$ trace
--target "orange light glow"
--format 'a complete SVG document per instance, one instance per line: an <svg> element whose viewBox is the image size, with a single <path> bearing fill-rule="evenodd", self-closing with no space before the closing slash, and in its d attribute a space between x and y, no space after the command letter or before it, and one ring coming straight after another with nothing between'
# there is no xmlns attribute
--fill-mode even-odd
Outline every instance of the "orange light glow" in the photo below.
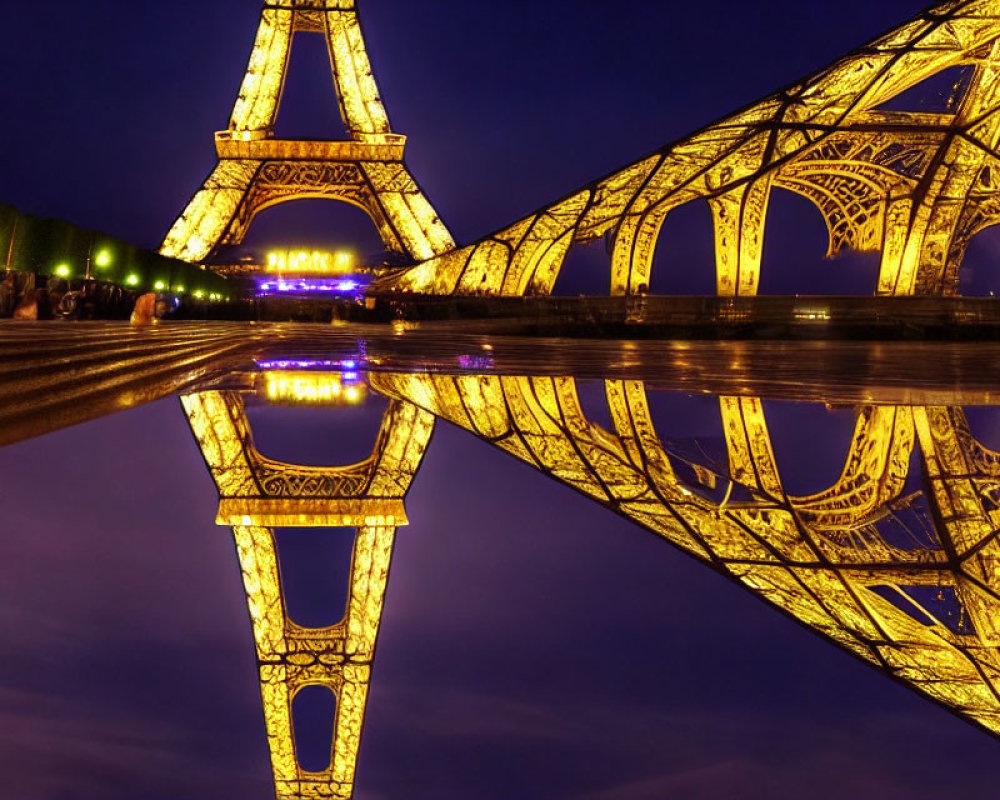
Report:
<svg viewBox="0 0 1000 800"><path fill-rule="evenodd" d="M286 405L359 405L367 398L367 385L356 380L346 381L341 373L289 372L267 372L264 377L266 399L271 403Z"/></svg>
<svg viewBox="0 0 1000 800"><path fill-rule="evenodd" d="M351 273L356 267L355 255L347 251L328 252L324 251L288 250L269 251L267 258L266 269L267 274L286 275L342 275Z"/></svg>

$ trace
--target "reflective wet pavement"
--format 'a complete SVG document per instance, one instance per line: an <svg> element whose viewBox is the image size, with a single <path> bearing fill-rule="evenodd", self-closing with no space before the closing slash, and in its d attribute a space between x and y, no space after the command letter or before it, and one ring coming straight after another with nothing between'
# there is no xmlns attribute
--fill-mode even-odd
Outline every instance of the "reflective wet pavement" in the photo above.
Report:
<svg viewBox="0 0 1000 800"><path fill-rule="evenodd" d="M1000 348L987 343L669 342L529 338L432 323L364 327L264 324L251 327L167 324L144 331L106 324L10 328L5 378L7 430L28 436L130 408L134 410L0 451L16 534L6 542L11 638L22 645L4 680L22 692L43 676L132 711L113 687L123 663L143 683L173 684L180 696L168 716L179 725L227 682L202 655L213 636L240 688L206 726L244 749L216 763L242 764L244 795L266 797L272 778L284 796L304 797L321 787L373 796L433 797L442 781L458 792L488 798L531 784L531 760L566 761L578 777L553 770L546 796L583 796L601 786L614 796L676 758L692 759L685 738L728 755L797 744L810 760L836 735L856 743L876 734L882 745L833 745L854 776L822 793L872 787L873 764L914 778L928 748L963 766L971 797L993 756L987 744L1000 725L995 537L1000 465L995 366ZM797 772L775 766L767 798L804 791ZM55 651L94 666L71 672L34 660L31 635L42 641L38 658ZM212 526L214 520L232 527L240 573ZM80 646L53 645L49 631L78 631ZM57 599L38 597L48 622L23 603L43 587ZM46 400L17 392L29 371ZM815 644L780 617L789 617L827 641ZM731 589L769 605L745 610ZM91 553L56 565L52 552ZM182 393L188 426L175 402L154 400ZM915 699L893 693L892 681L916 691ZM173 775L164 783L183 796L185 782ZM233 739L233 714L250 719ZM470 768L445 766L462 753ZM261 771L265 740L272 772ZM176 630L165 641L150 625ZM135 559L118 575L116 557ZM811 706L802 718L787 703ZM724 771L704 785L724 785Z"/></svg>

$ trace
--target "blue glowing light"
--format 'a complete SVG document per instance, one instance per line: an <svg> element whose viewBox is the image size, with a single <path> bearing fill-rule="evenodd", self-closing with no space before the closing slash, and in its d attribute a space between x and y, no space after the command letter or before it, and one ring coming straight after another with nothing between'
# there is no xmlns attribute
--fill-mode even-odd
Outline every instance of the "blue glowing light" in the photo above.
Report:
<svg viewBox="0 0 1000 800"><path fill-rule="evenodd" d="M370 276L354 276L350 279L336 278L285 278L261 280L258 284L258 296L277 294L323 295L333 296L340 295L354 295L370 283Z"/></svg>
<svg viewBox="0 0 1000 800"><path fill-rule="evenodd" d="M362 380L360 374L355 371L358 365L357 360L316 360L281 359L275 360L257 361L256 366L263 371L334 371L351 370L343 374L344 379L350 381Z"/></svg>

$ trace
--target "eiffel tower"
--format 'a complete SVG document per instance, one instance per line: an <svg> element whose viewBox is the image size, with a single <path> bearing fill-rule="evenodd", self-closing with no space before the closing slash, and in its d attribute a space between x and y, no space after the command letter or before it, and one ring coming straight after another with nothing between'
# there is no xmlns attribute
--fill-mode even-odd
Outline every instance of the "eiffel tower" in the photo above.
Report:
<svg viewBox="0 0 1000 800"><path fill-rule="evenodd" d="M274 205L302 198L324 198L348 203L361 209L374 221L386 249L421 261L454 249L452 238L404 164L405 137L393 132L373 75L354 0L267 0L263 7L253 50L227 129L216 134L218 164L169 231L160 249L164 255L201 263L220 246L241 244L257 214ZM340 114L351 137L347 140L280 140L274 134L293 41L298 33L320 34L326 39Z"/></svg>
<svg viewBox="0 0 1000 800"><path fill-rule="evenodd" d="M960 409L943 405L862 408L842 476L829 490L809 497L789 497L779 473L760 400L752 396L721 398L729 467L687 463L657 437L642 382L620 379L605 384L614 431L585 418L573 380L563 375L377 375L371 385L391 402L370 459L348 467L310 468L274 462L257 452L240 393L213 383L231 373L245 371L277 342L306 351L329 344L332 329L190 324L144 331L108 325L19 329L0 345L8 367L0 392L0 445L177 392L220 495L218 522L234 530L254 632L268 737L278 798L350 798L394 532L407 521L403 501L439 417L464 428L665 539L870 664L994 734L1000 731L1000 539L1000 455L975 441ZM826 69L459 250L404 165L405 139L392 131L372 75L354 0L268 0L229 128L215 136L220 162L171 229L162 253L201 262L221 246L241 242L259 211L278 203L314 196L355 204L371 216L386 246L422 263L383 280L380 290L395 293L513 296L550 293L570 247L603 237L610 241L609 293L646 295L657 234L669 212L690 201L707 198L714 216L718 294L751 295L758 291L768 200L773 189L792 190L814 202L829 228L831 255L847 247L883 254L875 291L880 294L954 294L966 247L976 231L1000 222L1000 1L945 1ZM320 631L297 626L285 612L273 528L329 526L356 529L348 604L343 622ZM328 45L340 112L351 138L343 141L285 141L273 136L290 52L296 33L322 34ZM308 773L298 763L290 712L295 693L314 684L330 689L339 700L329 769ZM904 500L911 455L920 447L935 536L899 545L892 515ZM883 105L919 83L953 67L968 71L941 112L893 111ZM76 353L77 374L62 368L69 347ZM21 388L28 385L49 399L43 406Z"/></svg>
<svg viewBox="0 0 1000 800"><path fill-rule="evenodd" d="M182 401L190 424L221 495L218 524L231 525L242 570L256 646L263 708L277 800L320 797L348 800L353 796L355 771L396 528L407 523L403 500L435 427L432 416L403 401L390 404L371 457L357 465L335 468L309 468L275 462L257 452L241 394L230 391L185 396ZM386 249L420 261L453 249L455 243L404 165L405 136L393 133L371 70L354 0L288 0L264 5L250 62L227 130L215 134L220 162L166 236L161 253L195 262L209 257L219 246L241 243L257 214L275 204L306 198L326 198L358 206L374 221ZM289 617L277 561L276 528L354 528L355 542L348 579L349 595L343 620L329 628L309 629ZM273 136L293 41L299 32L325 36L340 113L351 141L278 140ZM298 692L312 685L327 688L335 697L336 709L329 767L316 773L302 768L293 728L293 703Z"/></svg>
<svg viewBox="0 0 1000 800"><path fill-rule="evenodd" d="M722 296L756 296L760 285L769 200L776 189L801 195L814 205L828 226L830 258L846 249L881 254L881 266L871 288L876 295L957 295L960 271L971 239L986 227L1000 223L1000 5L994 0L941 2L823 69L682 139L660 149L471 244L383 280L378 290L390 293L514 296L551 294L571 248L604 239L611 254L607 284L610 295L647 295L658 236L669 213L686 204L705 199L713 213L717 293ZM939 103L899 109L892 104L923 83L946 80Z"/></svg>

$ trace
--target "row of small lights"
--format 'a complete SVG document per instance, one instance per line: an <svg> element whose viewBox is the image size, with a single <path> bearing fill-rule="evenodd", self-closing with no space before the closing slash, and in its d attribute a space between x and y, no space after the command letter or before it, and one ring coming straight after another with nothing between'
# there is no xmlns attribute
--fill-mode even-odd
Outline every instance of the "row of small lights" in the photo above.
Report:
<svg viewBox="0 0 1000 800"><path fill-rule="evenodd" d="M110 252L102 249L95 257L94 262L98 268L105 268L111 265L112 260ZM72 269L69 264L63 263L56 266L54 273L57 277L66 279L72 277ZM130 273L125 279L125 284L130 287L138 287L141 282L140 276L135 273ZM227 300L226 296L211 292L207 297L212 302ZM155 291L166 291L170 287L163 281L157 281L154 285ZM186 293L186 286L178 285L171 290L176 294L182 294ZM193 296L200 300L206 298L205 292L199 289L193 292Z"/></svg>

